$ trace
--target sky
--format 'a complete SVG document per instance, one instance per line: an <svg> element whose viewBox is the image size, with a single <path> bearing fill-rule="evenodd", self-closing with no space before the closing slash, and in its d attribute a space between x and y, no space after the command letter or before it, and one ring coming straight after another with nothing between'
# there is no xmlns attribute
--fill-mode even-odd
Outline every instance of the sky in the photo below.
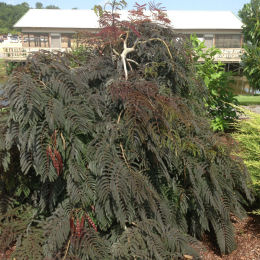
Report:
<svg viewBox="0 0 260 260"><path fill-rule="evenodd" d="M157 0L156 3L160 3L168 10L227 10L231 11L236 14L237 14L239 10L243 7L243 5L250 2L250 0ZM57 0L35 0L37 1L29 0L21 0L23 1L15 0L0 0L0 2L4 2L8 4L19 4L23 2L27 2L31 7L35 7L35 2L41 2L44 6L49 5L55 5L63 9L70 9L74 8L83 9L91 9L94 5L101 4L105 4L106 0ZM129 10L133 7L134 3L137 2L140 4L146 3L149 1L141 0L127 0Z"/></svg>

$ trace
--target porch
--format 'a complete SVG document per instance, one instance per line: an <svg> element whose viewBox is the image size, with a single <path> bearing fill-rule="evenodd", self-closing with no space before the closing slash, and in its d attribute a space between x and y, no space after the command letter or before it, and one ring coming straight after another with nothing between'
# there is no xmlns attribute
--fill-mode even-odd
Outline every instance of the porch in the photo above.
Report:
<svg viewBox="0 0 260 260"><path fill-rule="evenodd" d="M41 50L44 50L54 52L70 52L71 50L71 48L45 48L39 47L35 48L25 47L5 47L0 49L0 59L2 59L8 61L17 61L17 62L21 61L25 61L29 55L30 55Z"/></svg>

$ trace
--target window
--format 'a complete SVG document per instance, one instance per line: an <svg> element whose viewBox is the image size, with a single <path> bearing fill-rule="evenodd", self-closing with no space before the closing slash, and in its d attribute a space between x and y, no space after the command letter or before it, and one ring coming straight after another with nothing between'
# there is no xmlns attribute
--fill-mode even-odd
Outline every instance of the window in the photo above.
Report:
<svg viewBox="0 0 260 260"><path fill-rule="evenodd" d="M49 39L48 34L41 34L40 37L40 46L44 48L48 48L49 46Z"/></svg>
<svg viewBox="0 0 260 260"><path fill-rule="evenodd" d="M73 44L71 44L73 36L73 34L62 34L61 41L62 48L71 48L71 45Z"/></svg>
<svg viewBox="0 0 260 260"><path fill-rule="evenodd" d="M241 48L241 35L239 34L216 34L215 44L217 48Z"/></svg>
<svg viewBox="0 0 260 260"><path fill-rule="evenodd" d="M209 48L213 47L213 34L205 34L204 37L204 42L206 47Z"/></svg>
<svg viewBox="0 0 260 260"><path fill-rule="evenodd" d="M35 47L39 48L40 47L45 48L43 47L48 48L49 46L48 34L46 33L29 33L27 34L23 34L23 46L26 47Z"/></svg>
<svg viewBox="0 0 260 260"><path fill-rule="evenodd" d="M206 47L206 48L210 48L213 47L213 34L198 34L194 33L194 34L191 35L193 35L197 37L199 41L204 42L204 43ZM190 36L191 34L185 34L185 37L188 39L190 39Z"/></svg>

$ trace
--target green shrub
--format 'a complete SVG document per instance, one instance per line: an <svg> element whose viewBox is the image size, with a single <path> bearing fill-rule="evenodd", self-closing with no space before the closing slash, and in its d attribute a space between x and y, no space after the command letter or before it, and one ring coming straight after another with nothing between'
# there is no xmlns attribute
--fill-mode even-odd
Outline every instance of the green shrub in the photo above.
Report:
<svg viewBox="0 0 260 260"><path fill-rule="evenodd" d="M234 94L230 86L232 79L232 74L226 71L223 63L214 61L214 56L222 52L214 47L207 49L204 43L200 41L197 37L191 35L190 39L195 53L194 58L196 65L196 73L198 77L203 80L205 84L209 91L209 96L205 101L207 109L212 119L211 121L211 125L214 131L225 131L229 130L234 122L238 117L238 113L235 108L230 104L238 104Z"/></svg>
<svg viewBox="0 0 260 260"><path fill-rule="evenodd" d="M255 205L258 207L255 213L260 215L260 210L259 206L260 200L260 115L251 112L247 110L244 110L245 114L251 118L246 120L245 119L238 121L237 126L236 124L237 130L234 134L233 132L233 137L237 140L239 147L238 155L243 158L246 165L251 176L252 180L252 185L253 189L256 194L256 201Z"/></svg>
<svg viewBox="0 0 260 260"><path fill-rule="evenodd" d="M11 75L12 72L16 69L22 65L18 62L14 62L10 61L6 63L6 73L7 75Z"/></svg>
<svg viewBox="0 0 260 260"><path fill-rule="evenodd" d="M95 52L95 50L94 48L90 46L80 45L81 46L72 49L71 56L71 66L74 67L85 65L87 63L91 56L93 56L93 52Z"/></svg>

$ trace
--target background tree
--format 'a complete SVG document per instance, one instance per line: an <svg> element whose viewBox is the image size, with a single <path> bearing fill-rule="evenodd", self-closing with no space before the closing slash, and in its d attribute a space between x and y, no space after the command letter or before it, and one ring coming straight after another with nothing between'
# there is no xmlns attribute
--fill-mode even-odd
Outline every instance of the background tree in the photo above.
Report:
<svg viewBox="0 0 260 260"><path fill-rule="evenodd" d="M29 5L25 2L22 3L17 5L10 5L5 3L1 3L0 1L0 32L1 34L14 33L18 31L16 30L14 30L13 26L29 9Z"/></svg>
<svg viewBox="0 0 260 260"><path fill-rule="evenodd" d="M28 3L24 2L20 4L14 5L8 4L1 2L0 3L0 34L17 33L19 32L19 29L14 29L13 26L29 9L30 7ZM38 1L35 5L35 8L39 9L43 9L44 7L42 3ZM44 8L48 9L59 9L59 7L54 5L49 5Z"/></svg>
<svg viewBox="0 0 260 260"><path fill-rule="evenodd" d="M61 9L57 6L53 5L48 5L44 8L47 9Z"/></svg>
<svg viewBox="0 0 260 260"><path fill-rule="evenodd" d="M36 9L61 9L57 6L53 5L48 5L44 7L42 3L41 2L37 2L35 5Z"/></svg>
<svg viewBox="0 0 260 260"><path fill-rule="evenodd" d="M37 9L43 9L43 4L40 2L36 2L35 7Z"/></svg>
<svg viewBox="0 0 260 260"><path fill-rule="evenodd" d="M239 11L239 15L243 23L244 23L243 30L245 42L244 46L245 52L242 58L243 65L244 69L244 73L249 81L250 85L253 89L260 90L260 0L251 0L250 3L244 5L241 11Z"/></svg>

